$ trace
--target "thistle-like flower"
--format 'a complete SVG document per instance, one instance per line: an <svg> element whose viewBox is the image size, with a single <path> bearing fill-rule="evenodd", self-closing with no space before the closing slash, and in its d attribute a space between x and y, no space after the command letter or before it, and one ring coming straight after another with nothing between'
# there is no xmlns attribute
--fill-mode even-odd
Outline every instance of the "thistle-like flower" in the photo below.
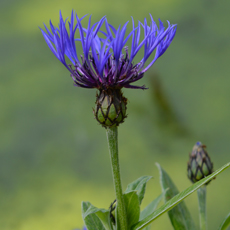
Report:
<svg viewBox="0 0 230 230"><path fill-rule="evenodd" d="M171 25L168 21L168 28L165 28L159 19L159 29L150 14L151 22L149 26L145 18L143 25L140 21L136 27L133 18L132 20L133 30L125 37L127 22L121 27L120 25L117 29L107 22L106 16L99 21L91 26L91 16L89 17L88 28L83 28L81 22L84 17L80 18L72 11L71 17L67 27L66 20L64 21L60 10L60 18L59 27L54 27L50 20L50 31L44 23L46 31L41 29L43 35L49 47L54 54L64 65L69 71L74 81L75 86L87 88L96 88L100 91L96 101L95 118L104 126L116 126L123 121L126 116L126 101L121 92L121 88L147 89L143 86L130 85L143 77L145 73L166 50L169 46L175 35L176 31L176 25ZM133 61L138 52L143 47L144 49L144 57L135 65ZM78 40L81 44L83 49L83 55L79 56L76 49L76 43ZM155 50L155 56L146 67L145 64L147 60L153 52ZM126 44L132 36L132 44L129 52ZM144 31L144 38L140 42L141 27ZM77 29L79 32L79 38L75 37ZM105 26L105 30L102 30L103 23ZM66 58L70 60L67 65Z"/></svg>
<svg viewBox="0 0 230 230"><path fill-rule="evenodd" d="M194 146L192 152L190 155L189 161L187 166L188 178L194 183L198 181L211 174L212 174L213 170L213 164L206 150L204 149L207 147L200 142L197 142Z"/></svg>

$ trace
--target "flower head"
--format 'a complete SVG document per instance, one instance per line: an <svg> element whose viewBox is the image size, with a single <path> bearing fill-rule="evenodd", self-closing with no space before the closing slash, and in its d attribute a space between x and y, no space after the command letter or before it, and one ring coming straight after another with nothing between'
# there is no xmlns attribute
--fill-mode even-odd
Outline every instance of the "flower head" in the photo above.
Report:
<svg viewBox="0 0 230 230"><path fill-rule="evenodd" d="M90 15L87 28L83 27L81 22L84 17L80 18L72 11L70 21L64 20L60 10L60 16L59 27L55 27L50 20L50 30L45 25L45 30L40 29L49 47L54 54L65 66L70 72L76 86L87 88L96 88L100 90L106 90L110 88L116 89L127 88L138 88L145 89L145 86L135 86L130 84L142 78L144 74L165 51L169 46L175 35L176 31L176 25L170 25L169 21L166 30L159 18L159 28L150 14L151 21L149 26L145 18L143 25L140 21L136 27L133 18L132 21L133 29L126 37L125 35L128 22L116 29L107 21L106 17L102 17L100 21L92 25ZM133 60L142 46L144 49L144 56L137 64L133 64ZM77 40L81 43L83 50L83 55L79 57L76 47ZM155 56L146 67L145 64L148 59L155 49ZM126 43L132 37L132 44L129 52ZM140 42L140 36L142 28L144 32L144 38ZM80 37L75 36L78 29ZM103 23L105 26L105 31L102 30ZM66 59L69 59L70 64L67 64Z"/></svg>
<svg viewBox="0 0 230 230"><path fill-rule="evenodd" d="M162 54L166 51L174 37L176 32L176 25L171 25L168 21L168 28L164 28L163 24L159 19L159 28L150 14L151 22L149 26L145 18L143 25L140 21L136 27L133 18L132 22L133 30L126 36L126 29L128 22L116 29L107 21L106 17L102 17L100 21L92 25L90 15L87 28L83 27L81 22L84 16L80 20L73 10L69 21L64 20L60 10L60 19L58 28L54 26L50 20L50 30L45 25L45 31L40 28L45 39L49 47L54 54L65 66L69 70L74 81L75 86L87 88L96 88L100 91L97 95L96 106L94 112L96 120L104 127L112 127L117 126L124 121L126 114L126 108L127 100L121 92L121 88L136 88L145 89L145 86L136 86L130 84L142 78L144 74ZM142 46L144 50L144 57L136 64L132 63ZM83 56L78 54L76 48L76 42L80 42L83 50ZM155 56L146 67L145 64L148 59L155 49ZM132 44L129 52L126 44L132 37ZM140 41L141 28L144 32L144 38ZM104 23L105 29L101 30ZM79 30L79 37L76 35Z"/></svg>

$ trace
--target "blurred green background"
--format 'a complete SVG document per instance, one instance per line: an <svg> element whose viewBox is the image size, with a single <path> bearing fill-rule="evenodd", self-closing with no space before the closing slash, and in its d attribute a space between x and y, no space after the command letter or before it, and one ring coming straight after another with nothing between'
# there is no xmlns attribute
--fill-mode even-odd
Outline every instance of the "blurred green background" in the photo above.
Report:
<svg viewBox="0 0 230 230"><path fill-rule="evenodd" d="M81 16L91 13L93 23L106 14L109 22L116 27L134 17L135 21L142 21L151 13L156 21L159 17L166 24L166 20L178 25L176 37L167 51L154 65L138 84L145 85L150 88L144 91L140 90L124 89L124 93L128 100L128 118L119 128L119 143L122 178L124 187L130 182L143 175L151 175L155 178L149 182L146 196L142 208L161 192L158 172L154 162L159 162L173 178L180 191L191 185L186 174L186 166L189 153L196 142L200 141L207 145L207 149L217 169L229 161L230 113L230 77L230 52L229 1L205 0L186 1L178 0L159 0L155 1L125 0L108 1L78 0L39 0L32 1L24 0L0 0L0 7L0 136L0 230L70 230L84 226L81 216L81 201L91 201L95 206L107 208L114 199L112 179L105 130L94 119L92 110L94 106L96 90L89 90L74 87L68 71L55 57L46 44L38 27L43 27L43 22L48 24L50 18L57 26L60 8L64 18L69 17L73 8ZM230 186L229 179L230 173L228 169L209 184L207 197L209 229L215 230L230 210ZM197 198L195 193L185 200L193 217L198 225ZM172 229L169 219L166 214L153 222L152 229Z"/></svg>

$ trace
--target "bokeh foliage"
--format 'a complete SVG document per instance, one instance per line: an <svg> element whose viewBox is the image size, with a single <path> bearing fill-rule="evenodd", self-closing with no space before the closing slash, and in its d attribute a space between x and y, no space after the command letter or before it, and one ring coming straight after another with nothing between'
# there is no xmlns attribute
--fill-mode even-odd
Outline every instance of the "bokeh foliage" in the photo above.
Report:
<svg viewBox="0 0 230 230"><path fill-rule="evenodd" d="M229 160L229 143L230 129L229 125L230 109L229 103L230 91L230 66L228 62L230 54L229 2L223 2L211 0L195 1L170 0L146 1L128 0L107 1L37 0L33 1L23 0L1 0L0 5L0 110L0 222L1 230L15 229L20 230L73 229L82 226L80 202L87 199L98 207L107 208L114 199L114 195L106 139L105 130L97 124L93 117L92 109L94 105L96 91L77 88L72 86L72 81L67 70L61 65L48 48L38 27L52 19L54 25L58 23L59 12L61 8L64 17L69 17L73 8L81 16L90 13L94 22L106 14L110 23L116 26L134 18L141 21L151 13L156 21L159 16L163 22L178 23L177 34L169 49L154 65L140 83L150 88L146 91L125 89L124 93L128 100L128 118L119 128L119 140L121 167L124 187L130 182L145 174L154 176L147 191L146 204L160 193L159 177L155 164L156 160L166 169L181 191L191 184L186 176L186 164L189 152L197 141L201 141L205 144L216 169ZM209 230L216 229L223 218L229 211L229 198L230 186L223 181L230 176L227 170L208 186L208 212ZM185 200L194 218L198 222L196 194ZM165 215L151 225L157 229L171 229L170 222Z"/></svg>

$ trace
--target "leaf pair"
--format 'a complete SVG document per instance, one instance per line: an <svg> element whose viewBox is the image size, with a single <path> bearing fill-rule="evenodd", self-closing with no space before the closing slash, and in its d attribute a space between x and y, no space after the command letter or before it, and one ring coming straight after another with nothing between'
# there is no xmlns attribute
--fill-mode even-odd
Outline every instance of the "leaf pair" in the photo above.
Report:
<svg viewBox="0 0 230 230"><path fill-rule="evenodd" d="M140 212L140 206L144 197L146 188L146 183L153 177L149 176L144 176L129 184L124 194L128 221L128 229L132 229L132 226L136 224L143 219L153 212L157 207L159 203L163 197L163 194L158 197L149 204L144 210ZM149 227L146 227L145 230L149 230Z"/></svg>

